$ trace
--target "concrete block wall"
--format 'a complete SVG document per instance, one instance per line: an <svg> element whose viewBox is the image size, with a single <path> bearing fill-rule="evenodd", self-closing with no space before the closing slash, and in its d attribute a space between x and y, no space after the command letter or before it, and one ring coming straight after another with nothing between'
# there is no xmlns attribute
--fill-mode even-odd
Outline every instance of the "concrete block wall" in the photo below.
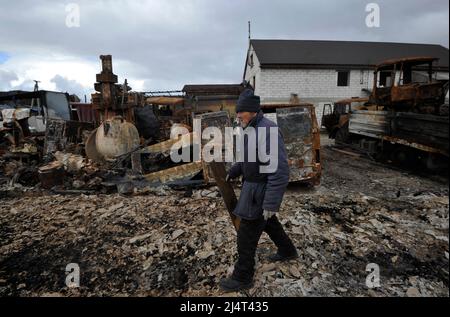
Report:
<svg viewBox="0 0 450 317"><path fill-rule="evenodd" d="M346 98L367 96L361 89L372 89L373 78L372 71L368 70L350 70L349 86L345 87L337 87L337 73L336 69L316 69L312 70L306 69L261 69L260 84L257 88L256 93L260 95L263 101L268 102L274 102L289 99L291 93L296 93L301 100L331 101Z"/></svg>

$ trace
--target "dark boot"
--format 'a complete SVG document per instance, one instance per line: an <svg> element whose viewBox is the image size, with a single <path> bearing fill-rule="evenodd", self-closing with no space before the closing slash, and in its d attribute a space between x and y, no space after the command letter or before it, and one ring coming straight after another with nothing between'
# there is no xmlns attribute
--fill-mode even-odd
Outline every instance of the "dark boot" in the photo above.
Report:
<svg viewBox="0 0 450 317"><path fill-rule="evenodd" d="M274 216L268 220L265 229L265 231L276 245L278 250L276 254L271 255L268 259L272 262L292 260L298 258L298 254L296 249L289 237L288 237L281 224L278 220L276 216Z"/></svg>
<svg viewBox="0 0 450 317"><path fill-rule="evenodd" d="M226 292L235 292L249 289L253 287L253 281L252 281L248 283L241 282L232 278L225 278L221 280L219 285L222 290Z"/></svg>
<svg viewBox="0 0 450 317"><path fill-rule="evenodd" d="M298 254L297 252L294 254L287 256L280 255L278 252L275 254L273 254L268 257L268 260L271 262L283 262L296 259L297 257L298 259Z"/></svg>

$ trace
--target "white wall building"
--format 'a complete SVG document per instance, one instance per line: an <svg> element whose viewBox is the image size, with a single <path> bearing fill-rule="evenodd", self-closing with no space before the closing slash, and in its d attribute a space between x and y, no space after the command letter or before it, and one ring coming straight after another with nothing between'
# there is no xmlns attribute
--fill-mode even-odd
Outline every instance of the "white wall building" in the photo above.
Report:
<svg viewBox="0 0 450 317"><path fill-rule="evenodd" d="M301 101L312 103L316 105L316 110L319 121L322 114L322 107L324 103L329 103L352 97L365 97L369 95L373 86L373 71L376 65L385 60L410 56L429 56L441 58L435 66L440 78L448 78L449 49L439 45L368 42L324 41L282 40L251 40L249 46L243 79L249 82L255 88L255 94L259 95L263 104L278 103L284 103L288 101L292 93L297 94Z"/></svg>

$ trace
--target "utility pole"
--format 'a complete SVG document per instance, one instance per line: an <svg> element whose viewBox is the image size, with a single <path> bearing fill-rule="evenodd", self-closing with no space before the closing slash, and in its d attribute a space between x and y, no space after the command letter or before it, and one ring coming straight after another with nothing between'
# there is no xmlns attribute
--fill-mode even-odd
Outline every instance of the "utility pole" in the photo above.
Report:
<svg viewBox="0 0 450 317"><path fill-rule="evenodd" d="M251 37L251 21L248 21L248 37L249 43L250 45Z"/></svg>

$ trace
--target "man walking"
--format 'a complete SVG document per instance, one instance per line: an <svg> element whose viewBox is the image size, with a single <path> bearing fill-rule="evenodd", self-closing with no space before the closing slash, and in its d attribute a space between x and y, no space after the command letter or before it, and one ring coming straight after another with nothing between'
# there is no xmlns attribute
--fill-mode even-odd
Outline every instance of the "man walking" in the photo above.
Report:
<svg viewBox="0 0 450 317"><path fill-rule="evenodd" d="M258 150L256 146L256 163L248 159L253 156L249 152L250 147L248 139L244 139L244 160L233 165L227 176L227 181L243 175L243 184L240 196L234 214L241 218L240 226L237 234L238 254L238 260L235 265L232 277L221 279L220 288L228 293L251 288L253 284L255 257L258 242L263 232L267 233L278 249L277 253L268 257L271 262L282 261L297 258L297 250L285 232L276 215L279 210L289 179L289 170L286 151L282 135L275 123L264 117L261 109L259 96L255 96L251 89L247 89L240 95L236 108L237 116L244 130L254 128L257 135L256 140L258 140L258 133L266 133L265 140L266 147L270 160L274 159L278 161L275 171L267 173L263 169L274 162L261 163L258 158ZM277 129L277 149L270 149L270 127ZM277 150L277 157L271 156L272 150Z"/></svg>

